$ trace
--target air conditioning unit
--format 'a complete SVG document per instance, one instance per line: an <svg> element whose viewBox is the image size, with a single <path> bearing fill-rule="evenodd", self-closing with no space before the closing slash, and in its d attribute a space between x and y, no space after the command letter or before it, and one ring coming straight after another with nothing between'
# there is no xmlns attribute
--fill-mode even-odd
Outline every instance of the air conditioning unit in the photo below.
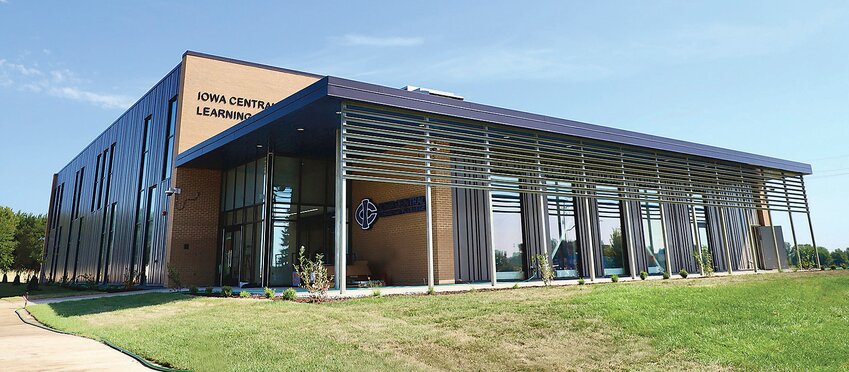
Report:
<svg viewBox="0 0 849 372"><path fill-rule="evenodd" d="M459 100L464 100L464 97L451 92L443 91L439 90L408 85L401 89L412 92L416 92L426 94L443 97Z"/></svg>

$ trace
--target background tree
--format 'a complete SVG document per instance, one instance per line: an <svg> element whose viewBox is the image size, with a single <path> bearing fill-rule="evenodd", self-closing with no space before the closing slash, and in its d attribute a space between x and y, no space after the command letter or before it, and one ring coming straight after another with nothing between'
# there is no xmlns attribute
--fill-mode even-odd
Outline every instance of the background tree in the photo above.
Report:
<svg viewBox="0 0 849 372"><path fill-rule="evenodd" d="M11 269L21 272L31 274L39 270L42 262L42 254L44 242L44 235L46 223L46 217L43 215L38 215L21 212L17 212L17 219L18 223L15 233L15 240L16 244L14 254L14 262Z"/></svg>
<svg viewBox="0 0 849 372"><path fill-rule="evenodd" d="M845 264L849 264L849 252L841 249L837 249L831 252L832 264L839 266L841 266Z"/></svg>
<svg viewBox="0 0 849 372"><path fill-rule="evenodd" d="M0 271L2 271L5 277L6 272L10 270L14 261L15 233L17 223L15 213L9 207L0 207Z"/></svg>
<svg viewBox="0 0 849 372"><path fill-rule="evenodd" d="M816 256L818 254L822 268L830 266L833 262L832 256L826 248L820 246L814 250L813 246L809 244L800 244L798 247L802 262L801 263L801 268L804 269L816 268ZM790 253L794 256L796 255L795 249L792 249Z"/></svg>

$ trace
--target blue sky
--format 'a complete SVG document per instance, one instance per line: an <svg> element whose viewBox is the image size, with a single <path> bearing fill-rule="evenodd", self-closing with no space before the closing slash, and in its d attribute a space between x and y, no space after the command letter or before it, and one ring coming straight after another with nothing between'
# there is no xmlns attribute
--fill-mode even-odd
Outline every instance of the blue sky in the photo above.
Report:
<svg viewBox="0 0 849 372"><path fill-rule="evenodd" d="M811 163L816 174L807 180L818 244L831 248L849 247L845 212L849 204L849 2L730 1L580 2L535 3L534 7L520 6L518 2L368 2L369 6L340 2L307 3L182 1L92 2L0 0L0 127L4 136L0 152L0 204L35 212L47 212L51 176L176 64L187 49L323 74L329 74L391 86L416 85L457 92L469 100Z"/></svg>

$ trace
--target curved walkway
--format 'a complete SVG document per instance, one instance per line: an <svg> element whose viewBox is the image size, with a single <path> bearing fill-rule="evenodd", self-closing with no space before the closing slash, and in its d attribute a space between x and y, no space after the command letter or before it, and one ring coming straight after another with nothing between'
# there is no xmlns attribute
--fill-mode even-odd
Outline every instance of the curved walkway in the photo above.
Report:
<svg viewBox="0 0 849 372"><path fill-rule="evenodd" d="M134 359L97 341L81 337L56 333L23 323L14 310L23 306L23 299L0 299L0 361L0 370L9 371L152 371Z"/></svg>

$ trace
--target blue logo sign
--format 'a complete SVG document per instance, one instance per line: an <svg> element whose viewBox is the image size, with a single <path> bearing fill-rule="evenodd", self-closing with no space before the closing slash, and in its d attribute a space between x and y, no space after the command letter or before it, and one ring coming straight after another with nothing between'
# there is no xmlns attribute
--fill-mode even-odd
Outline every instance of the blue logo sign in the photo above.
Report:
<svg viewBox="0 0 849 372"><path fill-rule="evenodd" d="M364 230L370 229L376 220L378 216L378 209L376 205L369 199L365 197L360 203L356 209L355 218L358 225Z"/></svg>

